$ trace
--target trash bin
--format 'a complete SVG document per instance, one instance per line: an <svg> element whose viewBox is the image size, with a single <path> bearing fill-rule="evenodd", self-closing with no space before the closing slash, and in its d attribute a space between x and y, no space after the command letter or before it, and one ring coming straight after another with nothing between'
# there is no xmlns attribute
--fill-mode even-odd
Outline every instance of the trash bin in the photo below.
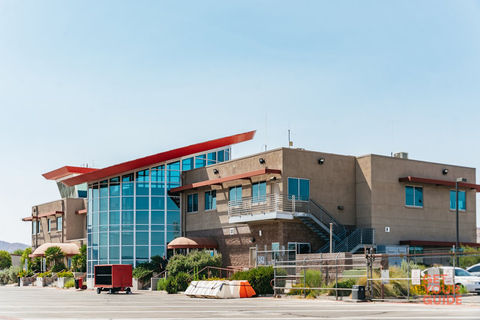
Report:
<svg viewBox="0 0 480 320"><path fill-rule="evenodd" d="M352 288L352 300L365 300L365 286L355 285Z"/></svg>

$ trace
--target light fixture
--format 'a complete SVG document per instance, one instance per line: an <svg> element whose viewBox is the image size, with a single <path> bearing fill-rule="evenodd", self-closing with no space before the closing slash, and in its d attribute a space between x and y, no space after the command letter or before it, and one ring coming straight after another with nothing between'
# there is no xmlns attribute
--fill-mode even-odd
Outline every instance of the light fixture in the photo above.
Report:
<svg viewBox="0 0 480 320"><path fill-rule="evenodd" d="M442 172L443 175L447 175L449 170L447 169L443 169Z"/></svg>
<svg viewBox="0 0 480 320"><path fill-rule="evenodd" d="M324 161L325 163L325 158L319 158L318 160L318 164L323 165Z"/></svg>
<svg viewBox="0 0 480 320"><path fill-rule="evenodd" d="M259 163L263 165L264 163L265 165L265 161L264 158L259 158Z"/></svg>
<svg viewBox="0 0 480 320"><path fill-rule="evenodd" d="M217 169L213 169L213 172L214 174L218 174L219 172Z"/></svg>
<svg viewBox="0 0 480 320"><path fill-rule="evenodd" d="M250 238L250 240L248 240L252 243L255 242L255 238Z"/></svg>
<svg viewBox="0 0 480 320"><path fill-rule="evenodd" d="M270 181L274 181L278 178L274 177L270 177L269 181L270 179Z"/></svg>
<svg viewBox="0 0 480 320"><path fill-rule="evenodd" d="M344 210L344 206L339 205L337 208L339 209L337 210Z"/></svg>

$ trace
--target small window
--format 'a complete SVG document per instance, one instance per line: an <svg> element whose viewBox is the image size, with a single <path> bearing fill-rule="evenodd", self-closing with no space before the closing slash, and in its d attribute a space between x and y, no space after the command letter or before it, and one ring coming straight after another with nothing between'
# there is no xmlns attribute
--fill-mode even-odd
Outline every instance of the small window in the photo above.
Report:
<svg viewBox="0 0 480 320"><path fill-rule="evenodd" d="M63 227L63 221L62 217L57 217L56 222L58 232L59 231L61 231Z"/></svg>
<svg viewBox="0 0 480 320"><path fill-rule="evenodd" d="M458 191L458 195L459 211L466 211L466 192L464 191ZM456 191L454 190L450 190L450 209L452 210L456 210Z"/></svg>
<svg viewBox="0 0 480 320"><path fill-rule="evenodd" d="M187 212L197 212L198 210L198 194L194 193L196 194L191 194L187 196L188 204L187 208Z"/></svg>
<svg viewBox="0 0 480 320"><path fill-rule="evenodd" d="M216 209L216 190L211 190L213 191L209 191L205 192L205 210L211 210Z"/></svg>
<svg viewBox="0 0 480 320"><path fill-rule="evenodd" d="M32 226L32 234L36 234L37 232L37 222L35 221L33 221Z"/></svg>
<svg viewBox="0 0 480 320"><path fill-rule="evenodd" d="M288 181L288 195L289 199L291 199L295 198L295 200L305 201L309 201L310 197L309 190L310 189L309 184L309 179L291 178L289 176Z"/></svg>
<svg viewBox="0 0 480 320"><path fill-rule="evenodd" d="M37 226L36 231L37 229L37 234L40 234L41 232L41 224L39 220L36 222Z"/></svg>
<svg viewBox="0 0 480 320"><path fill-rule="evenodd" d="M259 182L255 183L252 184L252 203L261 203L266 202L266 183L264 180L263 182Z"/></svg>
<svg viewBox="0 0 480 320"><path fill-rule="evenodd" d="M274 242L273 244L272 242L272 260L279 260L280 256L280 244L278 242Z"/></svg>
<svg viewBox="0 0 480 320"><path fill-rule="evenodd" d="M238 206L241 204L242 198L242 186L237 186L235 187L231 187L229 190L229 200L232 206Z"/></svg>
<svg viewBox="0 0 480 320"><path fill-rule="evenodd" d="M48 225L47 223L48 229L49 234L51 231L51 219L47 219Z"/></svg>
<svg viewBox="0 0 480 320"><path fill-rule="evenodd" d="M423 207L423 187L406 186L405 189L406 200L405 201L406 206L417 207Z"/></svg>

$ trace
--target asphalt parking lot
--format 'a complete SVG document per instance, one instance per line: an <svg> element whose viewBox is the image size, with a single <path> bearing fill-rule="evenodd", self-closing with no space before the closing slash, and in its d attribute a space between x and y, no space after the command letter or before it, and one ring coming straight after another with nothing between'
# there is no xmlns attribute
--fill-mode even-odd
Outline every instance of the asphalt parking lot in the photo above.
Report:
<svg viewBox="0 0 480 320"><path fill-rule="evenodd" d="M480 319L480 296L462 297L462 305L426 305L422 303L389 303L381 302L357 303L317 299L254 298L248 299L230 299L226 300L190 298L181 294L169 295L156 292L144 292L127 295L123 293L111 295L104 292L99 294L91 290L79 291L71 289L1 286L0 291L0 319L137 319L141 318L172 319L286 319Z"/></svg>

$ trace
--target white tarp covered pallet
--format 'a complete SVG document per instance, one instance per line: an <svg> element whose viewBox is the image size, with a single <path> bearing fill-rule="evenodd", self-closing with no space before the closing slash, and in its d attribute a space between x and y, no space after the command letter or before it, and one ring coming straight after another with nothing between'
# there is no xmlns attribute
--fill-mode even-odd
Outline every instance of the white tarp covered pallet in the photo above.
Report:
<svg viewBox="0 0 480 320"><path fill-rule="evenodd" d="M246 298L255 295L255 292L251 286L248 282L243 280L237 281L225 281L192 281L191 283L185 292L185 295L192 297L217 298L223 299L228 298Z"/></svg>

